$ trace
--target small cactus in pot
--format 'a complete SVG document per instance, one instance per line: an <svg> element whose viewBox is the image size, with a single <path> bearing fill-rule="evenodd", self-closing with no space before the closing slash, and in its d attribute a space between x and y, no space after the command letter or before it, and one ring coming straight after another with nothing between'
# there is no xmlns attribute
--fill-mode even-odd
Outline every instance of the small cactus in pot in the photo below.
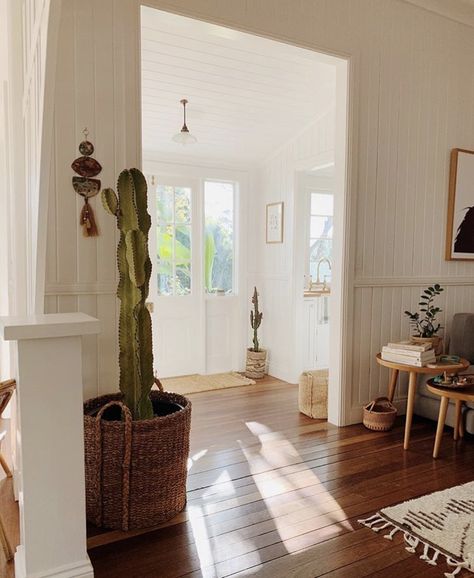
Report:
<svg viewBox="0 0 474 578"><path fill-rule="evenodd" d="M264 377L266 369L266 358L267 354L266 350L260 348L258 336L258 329L260 328L263 317L263 313L259 309L259 295L256 287L254 287L254 292L252 298L253 309L250 313L250 324L253 331L253 348L248 348L247 353L246 370L245 375L250 378L259 379Z"/></svg>

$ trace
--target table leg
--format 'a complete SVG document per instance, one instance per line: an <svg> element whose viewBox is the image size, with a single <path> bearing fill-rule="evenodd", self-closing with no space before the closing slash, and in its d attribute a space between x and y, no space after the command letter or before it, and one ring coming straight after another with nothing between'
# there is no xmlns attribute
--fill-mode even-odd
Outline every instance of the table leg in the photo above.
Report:
<svg viewBox="0 0 474 578"><path fill-rule="evenodd" d="M409 446L411 426L412 422L414 403L416 391L417 375L415 372L409 372L409 382L407 404L406 414L405 429L404 445L404 449L407 450Z"/></svg>
<svg viewBox="0 0 474 578"><path fill-rule="evenodd" d="M445 420L449 402L449 398L446 396L441 396L440 407L437 428L435 441L433 454L433 458L437 458L438 456L444 428Z"/></svg>
<svg viewBox="0 0 474 578"><path fill-rule="evenodd" d="M388 394L388 398L391 403L393 400L396 388L398 376L400 371L396 369L392 369L391 372L389 385Z"/></svg>
<svg viewBox="0 0 474 578"><path fill-rule="evenodd" d="M462 411L462 405L461 400L456 400L455 403L455 420L454 433L453 437L455 441L458 439L460 432L461 417Z"/></svg>

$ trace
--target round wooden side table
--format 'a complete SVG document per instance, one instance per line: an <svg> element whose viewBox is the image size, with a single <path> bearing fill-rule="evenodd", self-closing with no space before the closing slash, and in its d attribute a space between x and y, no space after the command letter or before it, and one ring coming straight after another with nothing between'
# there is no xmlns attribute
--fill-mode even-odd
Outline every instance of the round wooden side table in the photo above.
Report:
<svg viewBox="0 0 474 578"><path fill-rule="evenodd" d="M438 375L446 371L455 373L460 372L468 368L470 364L468 360L461 358L459 365L442 365L438 364L436 368L420 367L383 360L379 352L376 356L377 363L392 370L389 386L388 398L392 403L395 392L398 377L400 370L409 373L409 382L405 423L404 449L407 450L409 446L410 434L416 390L417 378L418 374L423 374Z"/></svg>
<svg viewBox="0 0 474 578"><path fill-rule="evenodd" d="M474 385L470 385L462 388L449 388L435 384L433 378L427 381L427 389L432 393L440 396L440 405L438 421L433 454L433 458L438 458L447 411L450 399L455 400L455 413L454 440L464 436L464 429L462 419L462 406L464 402L474 402Z"/></svg>

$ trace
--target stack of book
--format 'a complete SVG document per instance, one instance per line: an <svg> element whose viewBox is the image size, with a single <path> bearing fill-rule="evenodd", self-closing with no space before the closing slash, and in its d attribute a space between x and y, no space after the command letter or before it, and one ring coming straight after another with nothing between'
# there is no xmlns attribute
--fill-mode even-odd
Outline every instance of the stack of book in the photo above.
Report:
<svg viewBox="0 0 474 578"><path fill-rule="evenodd" d="M401 341L403 342L390 343L382 348L381 356L383 360L390 361L396 363L410 365L418 367L423 367L430 363L436 362L436 357L430 343L422 344L414 344L408 341Z"/></svg>

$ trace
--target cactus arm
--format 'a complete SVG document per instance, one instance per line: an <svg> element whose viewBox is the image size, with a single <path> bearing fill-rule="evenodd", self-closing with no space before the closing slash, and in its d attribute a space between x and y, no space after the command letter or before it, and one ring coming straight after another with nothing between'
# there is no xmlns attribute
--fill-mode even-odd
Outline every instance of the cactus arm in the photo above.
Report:
<svg viewBox="0 0 474 578"><path fill-rule="evenodd" d="M106 211L111 215L116 216L118 212L118 199L112 188L107 188L102 191L101 196L102 203Z"/></svg>

